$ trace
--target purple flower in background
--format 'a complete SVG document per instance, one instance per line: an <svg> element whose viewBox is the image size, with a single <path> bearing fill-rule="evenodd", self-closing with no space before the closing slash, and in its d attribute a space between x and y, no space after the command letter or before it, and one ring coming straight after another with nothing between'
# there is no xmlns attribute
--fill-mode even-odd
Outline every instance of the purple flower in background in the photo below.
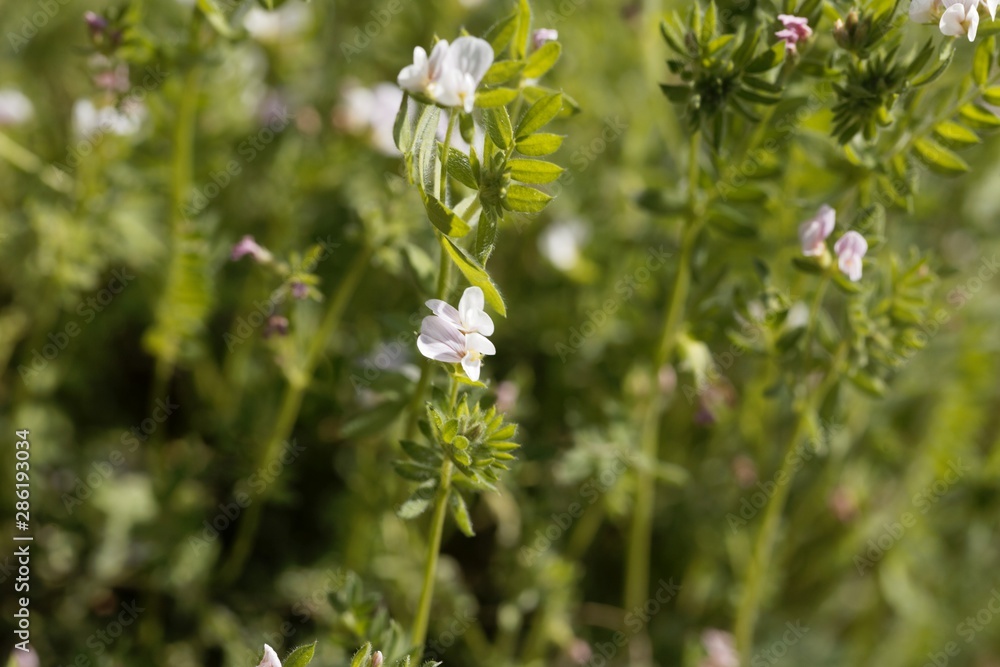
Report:
<svg viewBox="0 0 1000 667"><path fill-rule="evenodd" d="M295 299L302 300L307 299L309 292L308 286L304 283L296 281L291 284L291 291L292 295Z"/></svg>
<svg viewBox="0 0 1000 667"><path fill-rule="evenodd" d="M802 253L806 256L822 256L826 251L825 241L834 230L836 222L836 211L831 207L824 204L813 218L801 224L799 228L799 237L802 249Z"/></svg>
<svg viewBox="0 0 1000 667"><path fill-rule="evenodd" d="M269 338L274 335L284 336L288 334L289 328L289 322L287 318L279 315L273 315L268 320L263 332L263 338Z"/></svg>
<svg viewBox="0 0 1000 667"><path fill-rule="evenodd" d="M549 42L558 40L559 32L554 29L543 28L534 31L532 37L532 41L534 49L537 50Z"/></svg>
<svg viewBox="0 0 1000 667"><path fill-rule="evenodd" d="M857 282L862 278L862 260L868 249L868 244L862 235L855 231L847 231L837 242L834 248L838 258L838 265L841 271L852 281Z"/></svg>
<svg viewBox="0 0 1000 667"><path fill-rule="evenodd" d="M814 33L808 24L808 19L786 14L781 14L777 16L785 28L775 33L776 37L785 42L787 53L797 53L797 43L807 39Z"/></svg>
<svg viewBox="0 0 1000 667"><path fill-rule="evenodd" d="M244 257L250 255L257 263L267 263L272 260L272 256L270 252L258 244L252 235L246 235L234 246L231 252L231 261L237 261Z"/></svg>

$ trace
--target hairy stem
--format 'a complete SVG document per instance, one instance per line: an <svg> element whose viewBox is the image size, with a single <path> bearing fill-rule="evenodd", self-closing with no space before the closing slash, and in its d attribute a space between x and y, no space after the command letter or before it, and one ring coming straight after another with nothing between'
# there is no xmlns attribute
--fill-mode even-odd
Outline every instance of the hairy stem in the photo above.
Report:
<svg viewBox="0 0 1000 667"><path fill-rule="evenodd" d="M411 642L416 652L415 663L419 664L427 634L434 591L435 577L451 488L453 465L450 459L446 456L440 474L440 481L435 497L435 504L432 518L422 585L417 612L412 626ZM458 382L453 376L450 383L448 406L448 415L452 413L457 402Z"/></svg>
<svg viewBox="0 0 1000 667"><path fill-rule="evenodd" d="M290 376L273 429L262 451L259 468L267 468L281 455L281 448L286 442L297 420L305 391L310 383L315 369L331 335L339 324L347 305L354 293L367 266L372 250L366 247L359 251L330 302L325 315L313 338L302 363ZM235 580L241 573L251 549L266 498L263 493L248 509L239 525L236 539L229 557L224 566L224 578L230 582Z"/></svg>
<svg viewBox="0 0 1000 667"><path fill-rule="evenodd" d="M629 536L626 560L625 609L630 610L645 603L648 594L651 546L655 492L655 466L660 438L659 427L666 403L658 388L658 370L671 359L684 316L691 283L691 266L695 243L701 228L701 216L697 204L699 173L700 134L696 132L691 136L689 172L689 215L684 227L681 244L681 253L677 266L677 275L654 358L652 394L642 416L640 443L642 463L637 469L637 487L635 505Z"/></svg>

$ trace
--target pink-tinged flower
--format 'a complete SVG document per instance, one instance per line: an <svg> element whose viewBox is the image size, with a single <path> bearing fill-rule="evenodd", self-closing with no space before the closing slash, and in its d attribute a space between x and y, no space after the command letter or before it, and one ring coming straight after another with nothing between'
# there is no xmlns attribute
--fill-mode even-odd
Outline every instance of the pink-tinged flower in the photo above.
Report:
<svg viewBox="0 0 1000 667"><path fill-rule="evenodd" d="M483 356L496 354L495 346L485 336L492 334L494 327L493 322L483 310L484 300L482 290L477 287L470 287L465 292L457 309L440 300L430 300L425 304L436 314L423 318L417 346L421 354L430 359L447 363L460 363L470 379L478 382Z"/></svg>
<svg viewBox="0 0 1000 667"><path fill-rule="evenodd" d="M781 14L777 16L785 28L775 33L776 37L785 42L786 52L791 53L796 53L797 49L796 44L809 38L813 32L811 28L808 24L808 18L785 14Z"/></svg>
<svg viewBox="0 0 1000 667"><path fill-rule="evenodd" d="M287 318L279 315L272 315L268 320L262 333L264 338L269 338L275 335L282 336L287 336L289 329L289 322Z"/></svg>
<svg viewBox="0 0 1000 667"><path fill-rule="evenodd" d="M535 30L532 35L532 41L535 51L544 45L549 42L558 40L559 34L557 30L544 28Z"/></svg>
<svg viewBox="0 0 1000 667"><path fill-rule="evenodd" d="M736 651L734 637L729 633L715 629L706 629L701 636L702 643L708 655L700 664L700 667L739 667L740 661Z"/></svg>
<svg viewBox="0 0 1000 667"><path fill-rule="evenodd" d="M231 252L231 261L237 261L244 257L250 255L257 263L269 263L272 259L272 254L257 243L252 235L246 235L234 246Z"/></svg>
<svg viewBox="0 0 1000 667"><path fill-rule="evenodd" d="M384 657L381 651L376 651L371 659L371 663L370 667L382 667L384 661Z"/></svg>
<svg viewBox="0 0 1000 667"><path fill-rule="evenodd" d="M22 93L15 89L2 89L0 92L0 126L9 126L22 124L30 120L34 115L34 107L30 100Z"/></svg>
<svg viewBox="0 0 1000 667"><path fill-rule="evenodd" d="M803 256L822 256L826 251L825 241L834 230L836 222L836 211L831 207L824 204L817 212L813 218L802 223L799 228L799 235Z"/></svg>
<svg viewBox="0 0 1000 667"><path fill-rule="evenodd" d="M977 34L980 21L979 6L981 0L943 0L945 10L940 19L939 28L944 35L954 37L967 36L970 42L974 41Z"/></svg>
<svg viewBox="0 0 1000 667"><path fill-rule="evenodd" d="M458 309L443 301L435 299L428 300L426 304L436 316L443 319L451 324L463 334L478 333L488 337L494 333L494 323L488 314L484 312L485 301L483 291L478 287L469 287L464 292L460 300Z"/></svg>
<svg viewBox="0 0 1000 667"><path fill-rule="evenodd" d="M276 653L269 645L265 644L263 658L257 667L281 667L281 663Z"/></svg>
<svg viewBox="0 0 1000 667"><path fill-rule="evenodd" d="M868 249L868 244L862 235L854 231L848 231L838 240L834 247L836 253L838 257L838 267L851 281L856 282L862 278L862 260Z"/></svg>
<svg viewBox="0 0 1000 667"><path fill-rule="evenodd" d="M309 294L309 287L304 283L296 281L291 284L291 293L294 298L299 300L303 300L307 298Z"/></svg>

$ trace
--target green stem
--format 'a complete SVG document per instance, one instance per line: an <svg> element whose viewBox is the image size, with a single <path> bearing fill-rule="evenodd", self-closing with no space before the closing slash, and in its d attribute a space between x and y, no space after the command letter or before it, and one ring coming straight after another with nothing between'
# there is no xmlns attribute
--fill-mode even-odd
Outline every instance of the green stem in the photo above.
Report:
<svg viewBox="0 0 1000 667"><path fill-rule="evenodd" d="M414 664L420 663L427 634L434 591L435 577L450 493L453 464L446 455L440 474L440 481L435 497L435 504L432 518L422 585L417 612L412 626L411 642L416 652ZM457 401L458 383L453 376L450 381L448 415L452 414Z"/></svg>
<svg viewBox="0 0 1000 667"><path fill-rule="evenodd" d="M331 335L339 324L347 305L354 293L367 266L372 250L367 246L358 252L346 275L342 280L315 335L300 367L291 372L274 427L263 449L259 467L267 469L280 455L282 446L288 439L297 420L305 391L308 387L316 367ZM267 498L265 491L249 506L243 519L239 524L234 546L224 566L224 579L231 583L240 575L250 552L259 522L262 508Z"/></svg>
<svg viewBox="0 0 1000 667"><path fill-rule="evenodd" d="M431 361L423 358L422 362L420 376L408 409L408 418L404 434L404 439L412 439L416 433L418 421L422 411L423 398L429 385L432 368ZM451 265L451 260L444 247L444 240L438 236L441 245L438 276L435 299L445 299L450 281Z"/></svg>
<svg viewBox="0 0 1000 667"><path fill-rule="evenodd" d="M458 117L457 109L452 109L449 114L449 121L447 127L447 132L443 144L439 198L441 202L447 205L447 188L448 174L447 170L449 161L451 140Z"/></svg>
<svg viewBox="0 0 1000 667"><path fill-rule="evenodd" d="M771 562L783 512L796 470L801 467L795 454L797 448L806 434L813 415L840 377L842 363L846 357L848 348L845 342L839 349L823 382L802 409L792 434L785 448L781 467L773 479L780 480L766 508L761 528L757 535L750 561L747 567L743 588L736 614L735 627L736 646L741 657L741 664L749 665L753 648L753 637L760 610L763 587Z"/></svg>
<svg viewBox="0 0 1000 667"><path fill-rule="evenodd" d="M690 290L692 260L696 240L701 228L701 216L697 201L698 190L700 135L696 132L691 136L689 174L689 215L684 228L676 279L654 359L652 393L642 418L640 443L642 460L637 469L637 492L626 557L625 607L627 611L644 604L648 596L655 485L655 463L657 459L660 436L659 429L666 402L657 388L659 369L672 358Z"/></svg>

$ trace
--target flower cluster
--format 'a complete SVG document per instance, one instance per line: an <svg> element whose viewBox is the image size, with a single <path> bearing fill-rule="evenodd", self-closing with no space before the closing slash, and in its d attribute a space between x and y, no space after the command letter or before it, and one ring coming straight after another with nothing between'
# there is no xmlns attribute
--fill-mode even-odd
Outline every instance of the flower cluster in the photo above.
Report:
<svg viewBox="0 0 1000 667"><path fill-rule="evenodd" d="M447 363L460 363L471 381L479 380L483 355L495 355L495 346L486 338L494 332L494 321L483 311L485 303L483 291L478 287L466 288L460 300L458 309L443 301L435 299L428 300L426 304L435 314L424 318L417 342L418 349L426 358Z"/></svg>
<svg viewBox="0 0 1000 667"><path fill-rule="evenodd" d="M826 240L832 233L836 225L836 211L828 205L823 205L814 217L802 223L799 228L799 236L802 252L804 256L825 258L829 257ZM860 281L863 269L862 261L868 249L868 243L861 234L853 230L845 233L834 245L834 251L837 256L839 270L854 282Z"/></svg>
<svg viewBox="0 0 1000 667"><path fill-rule="evenodd" d="M909 11L910 19L920 23L938 23L939 28L944 35L954 37L967 36L970 42L975 40L983 11L989 14L991 19L995 19L997 8L1000 4L1000 0L912 0Z"/></svg>
<svg viewBox="0 0 1000 667"><path fill-rule="evenodd" d="M793 54L797 53L797 43L808 39L813 33L807 18L784 14L779 14L778 19L783 25L783 29L774 33L777 38L785 42L785 49L788 54Z"/></svg>
<svg viewBox="0 0 1000 667"><path fill-rule="evenodd" d="M444 107L459 107L470 114L474 107L476 90L494 60L494 52L489 43L482 39L463 35L450 44L447 40L440 40L432 50L430 58L422 47L414 48L414 63L404 68L398 76L398 83L401 88L410 93L427 97L433 102Z"/></svg>

